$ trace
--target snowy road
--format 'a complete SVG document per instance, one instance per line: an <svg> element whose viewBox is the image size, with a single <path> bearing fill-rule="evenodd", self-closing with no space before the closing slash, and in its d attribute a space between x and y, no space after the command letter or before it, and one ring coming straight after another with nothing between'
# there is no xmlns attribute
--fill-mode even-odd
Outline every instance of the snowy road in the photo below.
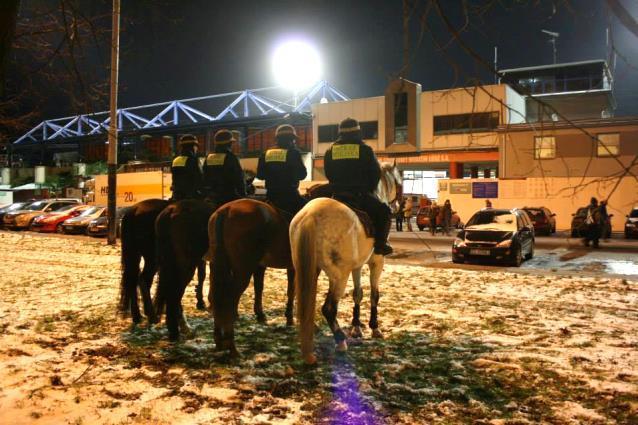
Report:
<svg viewBox="0 0 638 425"><path fill-rule="evenodd" d="M361 341L351 340L348 354L336 355L325 321L318 315L318 368L307 369L300 362L295 330L286 327L283 312L285 296L285 272L278 270L267 271L264 303L270 324L258 325L252 316L252 289L241 300L237 340L243 358L237 364L213 351L211 320L206 313L196 311L193 290L188 290L184 300L185 310L196 332L195 338L174 346L167 343L164 327L131 330L127 321L115 315L119 274L119 248L106 246L103 240L0 232L0 332L0 423L77 424L152 423L489 423L493 424L548 423L638 423L638 281L596 272L488 269L484 270L405 265L391 259L382 277L379 316L385 340L373 340L367 331ZM350 321L351 289L340 305L339 320L345 329ZM319 291L322 298L328 284L322 276ZM366 319L369 305L364 301L362 319Z"/></svg>

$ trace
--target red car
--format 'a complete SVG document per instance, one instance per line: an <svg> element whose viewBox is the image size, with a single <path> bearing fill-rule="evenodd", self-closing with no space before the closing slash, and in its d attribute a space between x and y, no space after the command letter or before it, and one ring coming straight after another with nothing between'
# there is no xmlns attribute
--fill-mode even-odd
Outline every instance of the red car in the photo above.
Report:
<svg viewBox="0 0 638 425"><path fill-rule="evenodd" d="M69 205L57 211L41 215L35 218L30 226L30 230L41 232L55 232L62 233L62 223L67 219L79 216L79 215L90 207L89 205Z"/></svg>
<svg viewBox="0 0 638 425"><path fill-rule="evenodd" d="M533 223L536 236L537 235L544 235L548 236L556 232L556 220L555 218L556 214L552 213L547 207L525 207L522 209L526 212Z"/></svg>

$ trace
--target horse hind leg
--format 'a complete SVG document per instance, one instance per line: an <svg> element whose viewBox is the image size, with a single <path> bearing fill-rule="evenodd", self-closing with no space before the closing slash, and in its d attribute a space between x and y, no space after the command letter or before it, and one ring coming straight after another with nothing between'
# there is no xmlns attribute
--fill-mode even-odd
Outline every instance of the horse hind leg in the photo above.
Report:
<svg viewBox="0 0 638 425"><path fill-rule="evenodd" d="M361 285L361 267L352 271L352 275L354 284L353 297L354 306L353 309L352 328L350 332L350 336L354 338L359 338L363 337L361 328L363 326L360 320L360 307L363 296L363 293Z"/></svg>
<svg viewBox="0 0 638 425"><path fill-rule="evenodd" d="M336 352L343 352L347 351L346 335L340 327L337 320L338 304L339 300L343 297L347 281L347 274L345 278L341 277L337 279L330 278L329 290L322 308L322 312L327 321L328 324L333 333L336 345Z"/></svg>
<svg viewBox="0 0 638 425"><path fill-rule="evenodd" d="M287 279L288 283L287 288L287 301L285 314L286 320L286 326L294 326L294 310L295 284L295 272L293 267L289 267L287 270Z"/></svg>
<svg viewBox="0 0 638 425"><path fill-rule="evenodd" d="M157 270L154 255L144 256L144 266L139 278L139 286L144 308L144 312L150 324L154 324L159 322L159 319L154 308L150 293L153 280Z"/></svg>
<svg viewBox="0 0 638 425"><path fill-rule="evenodd" d="M378 320L378 311L377 309L380 295L379 292L379 282L384 264L384 260L382 256L373 256L380 258L376 258L371 262L369 263L370 271L370 284L371 288L370 299L371 308L369 325L372 331L373 338L383 338L383 335L379 329Z"/></svg>
<svg viewBox="0 0 638 425"><path fill-rule="evenodd" d="M199 310L206 310L206 304L203 297L203 288L206 275L206 261L202 260L197 267L197 277L198 279L196 289L196 297L197 301L196 308Z"/></svg>
<svg viewBox="0 0 638 425"><path fill-rule="evenodd" d="M259 265L255 270L253 274L254 290L254 313L258 322L264 324L267 322L266 316L263 310L263 303L262 303L264 283L265 272L266 268Z"/></svg>

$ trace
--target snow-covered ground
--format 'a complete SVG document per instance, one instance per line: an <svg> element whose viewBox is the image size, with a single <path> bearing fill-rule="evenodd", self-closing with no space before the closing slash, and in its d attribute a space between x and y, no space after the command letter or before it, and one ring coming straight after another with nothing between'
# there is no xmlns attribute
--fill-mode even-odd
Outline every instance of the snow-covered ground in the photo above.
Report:
<svg viewBox="0 0 638 425"><path fill-rule="evenodd" d="M286 291L284 270L268 271L264 303L270 324L258 325L252 317L252 289L243 296L236 334L242 359L235 363L213 351L211 318L195 309L194 291L189 289L183 303L197 336L174 347L167 342L164 327L130 330L129 322L115 315L120 270L119 248L106 246L104 241L0 232L0 423L84 424L103 423L484 423L638 423L638 283L618 278L519 274L508 272L431 268L393 264L386 267L381 283L380 320L385 340L371 339L368 331L361 341L351 341L347 355L336 355L325 321L318 315L317 349L320 366L308 369L300 361L295 328L286 328L283 313ZM339 319L345 329L351 318L350 292L340 305ZM320 298L326 292L327 282L321 277ZM365 300L362 319L367 321L368 304Z"/></svg>

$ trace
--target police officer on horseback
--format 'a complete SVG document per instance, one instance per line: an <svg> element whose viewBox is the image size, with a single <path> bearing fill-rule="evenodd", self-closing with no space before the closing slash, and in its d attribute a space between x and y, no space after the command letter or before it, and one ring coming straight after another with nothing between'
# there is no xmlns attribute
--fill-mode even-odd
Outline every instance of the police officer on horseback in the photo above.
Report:
<svg viewBox="0 0 638 425"><path fill-rule="evenodd" d="M302 160L300 151L296 146L297 135L294 127L288 124L284 124L277 127L276 134L277 147L269 149L260 156L258 164L257 178L265 180L268 200L278 208L288 212L294 216L308 202L298 193L299 181L307 177L307 171Z"/></svg>
<svg viewBox="0 0 638 425"><path fill-rule="evenodd" d="M197 138L193 135L188 134L182 136L179 142L180 154L173 159L171 168L172 180L172 200L176 201L184 199L196 199L201 197L202 181L202 173L197 156L198 142Z"/></svg>
<svg viewBox="0 0 638 425"><path fill-rule="evenodd" d="M387 243L391 222L391 211L389 206L379 200L374 194L380 180L381 172L379 164L373 150L363 142L360 127L358 121L348 117L340 123L338 140L329 148L324 157L324 166L326 175L337 199L345 202L363 210L370 216L375 228L375 235L374 250L375 254L387 255L392 253L392 247Z"/></svg>
<svg viewBox="0 0 638 425"><path fill-rule="evenodd" d="M225 128L216 132L214 139L215 146L214 152L208 155L204 164L204 184L205 196L220 205L246 196L246 190L244 174L237 156L232 152L231 145L236 139L233 133Z"/></svg>

